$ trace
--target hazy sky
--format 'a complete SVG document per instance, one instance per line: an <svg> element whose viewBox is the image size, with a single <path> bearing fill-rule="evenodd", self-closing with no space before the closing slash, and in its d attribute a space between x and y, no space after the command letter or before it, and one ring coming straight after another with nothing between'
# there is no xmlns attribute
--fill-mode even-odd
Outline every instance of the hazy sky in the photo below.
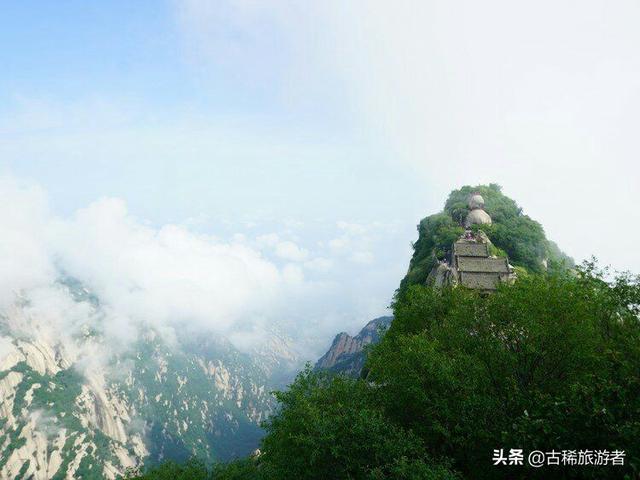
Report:
<svg viewBox="0 0 640 480"><path fill-rule="evenodd" d="M440 209L449 191L462 185L497 181L577 261L593 254L616 267L640 271L638 195L640 180L638 132L640 105L640 5L637 1L527 2L499 1L359 1L177 0L173 1L49 2L6 2L0 20L0 172L9 178L5 199L30 198L23 189L38 189L48 223L65 222L70 243L84 227L77 211L94 212L99 223L111 218L125 219L131 233L160 238L172 225L209 244L201 249L206 256L221 245L243 245L275 268L274 279L291 274L315 294L298 295L294 306L326 329L315 333L326 340L336 328L354 331L372 315L382 313L406 268L418 219ZM249 274L248 289L264 277ZM194 282L216 282L182 272ZM211 305L193 316L206 315ZM196 266L198 258L184 258Z"/></svg>

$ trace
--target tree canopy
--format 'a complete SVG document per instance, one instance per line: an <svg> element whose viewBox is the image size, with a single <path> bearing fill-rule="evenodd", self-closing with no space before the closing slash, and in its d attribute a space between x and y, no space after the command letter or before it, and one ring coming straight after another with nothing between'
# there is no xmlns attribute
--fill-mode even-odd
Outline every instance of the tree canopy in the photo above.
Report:
<svg viewBox="0 0 640 480"><path fill-rule="evenodd" d="M627 274L612 276L589 263L570 271L526 275L512 285L501 285L494 294L484 296L461 287L437 289L413 284L394 304L395 319L382 341L372 348L367 361L367 378L355 379L304 370L287 390L277 394L281 409L266 422L261 456L217 468L217 476L197 477L171 473L173 478L278 479L423 479L636 478L640 470L640 278ZM549 451L616 450L625 452L624 466L554 466L537 469L526 466L493 466L492 451L500 448ZM147 476L138 478L161 479L169 476Z"/></svg>
<svg viewBox="0 0 640 480"><path fill-rule="evenodd" d="M449 458L455 470L470 478L622 478L621 471L611 467L561 470L527 470L522 467L491 468L489 457L494 448L517 448L546 451L592 449L626 450L627 456L626 474L637 473L640 463L640 329L639 321L640 289L638 277L622 275L609 284L593 264L587 264L576 274L529 275L510 286L503 285L495 294L485 297L461 288L438 290L415 285L395 304L395 320L381 344L372 350L369 360L369 381L382 386L377 397L393 421L416 434L435 458Z"/></svg>

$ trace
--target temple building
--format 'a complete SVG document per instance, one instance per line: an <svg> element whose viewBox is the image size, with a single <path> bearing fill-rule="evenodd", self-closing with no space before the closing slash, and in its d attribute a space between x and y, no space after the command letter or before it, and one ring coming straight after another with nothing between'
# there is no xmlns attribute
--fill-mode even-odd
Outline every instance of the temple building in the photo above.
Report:
<svg viewBox="0 0 640 480"><path fill-rule="evenodd" d="M509 264L508 258L491 256L489 252L489 240L476 234L469 238L465 237L458 240L454 243L451 258L451 269L455 283L477 290L488 291L495 290L500 282L509 282L516 278L512 268Z"/></svg>
<svg viewBox="0 0 640 480"><path fill-rule="evenodd" d="M427 280L437 287L448 284L453 285L460 285L484 292L494 291L500 282L511 282L516 279L513 268L509 263L508 258L491 255L491 242L482 230L472 231L473 225L491 224L491 218L484 210L484 200L480 194L475 193L470 196L468 203L470 211L464 221L465 232L453 245L449 262L442 261L434 267Z"/></svg>

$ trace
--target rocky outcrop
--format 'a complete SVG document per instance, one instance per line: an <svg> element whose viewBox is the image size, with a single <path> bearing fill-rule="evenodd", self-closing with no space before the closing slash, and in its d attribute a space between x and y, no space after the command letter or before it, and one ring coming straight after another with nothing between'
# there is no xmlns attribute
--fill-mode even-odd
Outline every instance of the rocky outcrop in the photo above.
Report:
<svg viewBox="0 0 640 480"><path fill-rule="evenodd" d="M92 469L99 478L115 478L127 468L137 466L147 453L141 433L130 430L132 420L123 399L114 394L101 376L91 375L82 376L74 369L72 361L61 346L49 343L45 337L27 339L14 339L11 344L13 348L4 355L0 376L0 416L3 421L0 427L0 437L5 439L0 452L0 478L18 478L48 479L57 475L62 478L73 478L84 476L89 464L96 462Z"/></svg>
<svg viewBox="0 0 640 480"><path fill-rule="evenodd" d="M453 271L452 269L446 261L438 261L429 274L426 281L426 284L437 288L441 288L454 282Z"/></svg>
<svg viewBox="0 0 640 480"><path fill-rule="evenodd" d="M377 318L371 321L354 337L345 332L339 333L335 338L330 348L317 362L315 366L315 370L327 370L338 373L343 373L352 376L358 376L364 365L366 358L365 346L377 343L380 340L381 336L391 323L393 317L386 316Z"/></svg>
<svg viewBox="0 0 640 480"><path fill-rule="evenodd" d="M82 311L93 316L93 329L78 328L73 335L52 329L45 312L28 311L28 299L22 299L13 307L0 312L0 478L56 478L113 479L121 477L127 468L168 459L183 460L194 455L208 462L248 455L258 446L262 431L259 425L273 410L276 402L270 392L280 386L272 383L271 377L286 364L297 362L285 339L274 335L261 352L243 353L223 338L195 343L174 337L170 343L151 328L145 328L134 343L116 353L99 333L99 302L88 305L81 297L72 301L83 303Z"/></svg>

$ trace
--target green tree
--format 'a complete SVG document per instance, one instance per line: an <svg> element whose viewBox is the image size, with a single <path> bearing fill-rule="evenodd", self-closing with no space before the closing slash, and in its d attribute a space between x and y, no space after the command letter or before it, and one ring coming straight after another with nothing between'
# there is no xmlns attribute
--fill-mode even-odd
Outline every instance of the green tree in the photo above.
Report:
<svg viewBox="0 0 640 480"><path fill-rule="evenodd" d="M183 463L178 463L171 461L166 461L159 465L147 469L143 472L139 469L131 469L126 473L125 478L129 480L211 480L211 474L204 463L196 459L192 459Z"/></svg>
<svg viewBox="0 0 640 480"><path fill-rule="evenodd" d="M363 381L340 376L331 376L312 372L308 366L297 378L287 391L278 394L281 410L266 423L267 434L263 442L261 465L267 479L381 479L386 478L409 479L451 479L456 478L444 465L435 465L427 459L423 444L416 436L387 420L375 401L376 389Z"/></svg>
<svg viewBox="0 0 640 480"><path fill-rule="evenodd" d="M429 273L438 260L447 258L450 253L453 244L465 230L451 218L451 216L445 213L439 213L427 217L421 221L418 227L419 235L417 242L413 245L414 253L410 263L409 271L403 280L400 288L413 284L424 284Z"/></svg>
<svg viewBox="0 0 640 480"><path fill-rule="evenodd" d="M139 469L133 469L127 472L126 477L129 480L259 480L262 478L257 460L253 458L240 459L226 463L219 463L209 468L201 461L195 458L193 458L183 463L178 463L171 461L167 461L147 469L144 472Z"/></svg>
<svg viewBox="0 0 640 480"><path fill-rule="evenodd" d="M369 381L378 386L376 396L389 420L420 437L432 458L452 458L454 468L473 478L621 478L622 474L637 475L640 462L640 329L639 319L640 290L638 277L620 275L610 284L604 281L605 275L590 264L579 270L578 274L530 275L511 286L503 286L493 295L485 296L460 288L439 291L414 285L395 303L395 320L382 342L372 350L368 361ZM492 468L491 452L499 447L547 450L607 449L627 451L626 467L592 467L561 469Z"/></svg>

